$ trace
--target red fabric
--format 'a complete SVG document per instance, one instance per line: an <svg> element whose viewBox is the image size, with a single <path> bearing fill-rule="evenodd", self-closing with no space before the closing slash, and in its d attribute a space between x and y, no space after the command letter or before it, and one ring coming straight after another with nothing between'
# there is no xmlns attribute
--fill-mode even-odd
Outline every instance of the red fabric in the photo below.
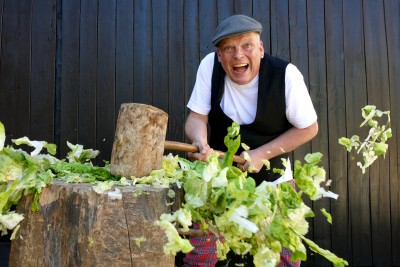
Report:
<svg viewBox="0 0 400 267"><path fill-rule="evenodd" d="M281 253L280 254L280 261L277 267L300 267L300 265L301 261L293 262L290 259L290 257L292 253L288 249L284 248L283 248Z"/></svg>
<svg viewBox="0 0 400 267"><path fill-rule="evenodd" d="M193 267L197 266L212 267L218 262L218 258L216 254L216 242L218 238L210 231L208 236L194 236L189 238L190 243L194 246L194 250L186 254L183 260L184 264L183 267ZM193 229L199 229L199 225L195 224Z"/></svg>
<svg viewBox="0 0 400 267"><path fill-rule="evenodd" d="M216 243L215 243L218 238L210 231L208 236L194 237L190 237L189 239L191 243L195 248L194 250L186 254L183 260L184 264L183 267L214 267L218 260L216 253ZM290 260L291 252L287 249L283 247L280 257L280 261L277 267L300 267L301 261L293 262ZM198 229L197 225L194 227Z"/></svg>

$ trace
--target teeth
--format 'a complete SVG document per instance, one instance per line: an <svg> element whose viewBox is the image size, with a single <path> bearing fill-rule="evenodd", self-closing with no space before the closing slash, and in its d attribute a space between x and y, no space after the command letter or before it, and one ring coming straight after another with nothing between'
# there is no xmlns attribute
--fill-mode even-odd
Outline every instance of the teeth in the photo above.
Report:
<svg viewBox="0 0 400 267"><path fill-rule="evenodd" d="M235 67L244 67L248 65L244 63L242 64L237 64L233 66Z"/></svg>

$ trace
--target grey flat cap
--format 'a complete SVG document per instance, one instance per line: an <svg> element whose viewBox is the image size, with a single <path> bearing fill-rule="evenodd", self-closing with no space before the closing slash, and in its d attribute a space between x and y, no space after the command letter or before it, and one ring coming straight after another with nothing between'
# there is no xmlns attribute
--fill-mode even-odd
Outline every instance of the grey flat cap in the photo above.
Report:
<svg viewBox="0 0 400 267"><path fill-rule="evenodd" d="M218 46L218 43L223 39L227 37L246 33L251 32L255 32L262 33L262 25L257 21L250 17L243 15L234 15L225 19L217 26L212 42L214 46Z"/></svg>

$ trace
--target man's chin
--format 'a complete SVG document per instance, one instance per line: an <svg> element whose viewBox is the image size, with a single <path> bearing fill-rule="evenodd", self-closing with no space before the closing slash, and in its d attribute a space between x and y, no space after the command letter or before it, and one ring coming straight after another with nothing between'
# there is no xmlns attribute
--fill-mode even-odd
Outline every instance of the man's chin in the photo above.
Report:
<svg viewBox="0 0 400 267"><path fill-rule="evenodd" d="M244 77L230 77L231 80L235 83L239 85L243 85L247 84L251 82L251 79Z"/></svg>

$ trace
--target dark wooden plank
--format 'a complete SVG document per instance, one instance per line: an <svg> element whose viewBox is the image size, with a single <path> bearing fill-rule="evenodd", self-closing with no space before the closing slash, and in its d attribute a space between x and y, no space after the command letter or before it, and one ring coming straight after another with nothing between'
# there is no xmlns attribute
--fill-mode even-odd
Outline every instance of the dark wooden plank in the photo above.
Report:
<svg viewBox="0 0 400 267"><path fill-rule="evenodd" d="M170 140L184 140L184 124L186 105L186 100L184 96L184 79L183 79L185 71L184 66L184 54L181 52L184 51L184 44L183 42L184 38L183 34L184 30L182 22L183 20L183 13L184 1L182 0L170 1L168 7L168 12L169 22L175 27L169 27L168 32L168 60L169 58L168 66L169 84L168 82L169 92L169 108L168 110L169 116L167 136Z"/></svg>
<svg viewBox="0 0 400 267"><path fill-rule="evenodd" d="M399 53L400 41L400 1L394 0L390 0L388 1L384 1L385 15L385 28L388 52L388 71L390 94L391 127L393 132L393 137L389 141L389 151L386 158L390 163L390 203L392 234L391 233L392 241L392 266L400 266L400 254L397 252L400 251L400 185L398 177L399 177L400 155L400 108L398 104L400 101L400 92L399 88L400 80L400 57Z"/></svg>
<svg viewBox="0 0 400 267"><path fill-rule="evenodd" d="M287 16L289 27L289 36L288 43L289 49L288 54L285 58L290 57L290 62L296 66L300 71L309 90L310 90L309 86L308 69L308 49L307 45L308 40L307 29L307 6L305 0L299 1L294 1L288 0L288 11ZM299 160L304 163L304 156L311 151L311 143L308 142L295 150L292 154L293 156L293 160ZM306 236L314 240L314 231L315 219L309 220L309 232ZM309 253L307 260L308 261L302 265L309 266L315 266L315 256L313 253ZM307 197L302 197L306 205L313 209L313 202ZM279 6L280 12L284 12L284 6L280 7ZM315 214L319 217L318 210Z"/></svg>
<svg viewBox="0 0 400 267"><path fill-rule="evenodd" d="M46 1L32 1L32 40L31 91L31 138L35 140L45 140L49 142L54 142L54 134L55 94L54 87L55 79L54 75L55 71L56 39L56 25L55 21L56 15L56 0Z"/></svg>
<svg viewBox="0 0 400 267"><path fill-rule="evenodd" d="M117 116L122 103L126 103L133 102L133 85L134 81L133 68L134 70L133 61L134 63L133 56L134 41L133 32L134 28L133 7L133 1L128 0L117 1L116 28L116 97L116 116Z"/></svg>
<svg viewBox="0 0 400 267"><path fill-rule="evenodd" d="M30 84L31 62L31 53L30 49L31 43L31 29L30 25L31 17L31 5L29 0L18 1L6 0L3 5L2 28L0 64L0 95L0 118L6 129L7 139L7 143L10 143L11 138L18 138L26 135L30 136Z"/></svg>
<svg viewBox="0 0 400 267"><path fill-rule="evenodd" d="M221 0L219 1L217 1L217 7L218 19L218 23L224 19L230 16L235 14L234 7L235 0Z"/></svg>
<svg viewBox="0 0 400 267"><path fill-rule="evenodd" d="M261 23L263 27L263 31L261 35L261 39L263 42L264 49L266 53L271 53L270 48L271 47L270 42L271 39L270 34L270 0L254 0L253 3L253 18L260 22Z"/></svg>
<svg viewBox="0 0 400 267"><path fill-rule="evenodd" d="M151 2L147 1L136 0L134 4L134 102L147 104L151 104L153 94L152 90L153 86L152 81L152 74L150 70L152 69L152 49L150 49L152 45L152 29L151 25L152 21Z"/></svg>
<svg viewBox="0 0 400 267"><path fill-rule="evenodd" d="M345 65L346 115L346 123L347 131L346 136L350 137L353 135L366 136L366 131L358 127L362 121L361 112L361 108L367 104L366 80L365 68L364 43L362 13L362 2L358 0L352 1L343 1L344 51ZM353 231L352 233L353 255L353 266L372 266L372 260L370 211L369 186L369 173L362 174L360 168L355 165L357 159L349 161L348 171L349 181L348 185L350 218Z"/></svg>
<svg viewBox="0 0 400 267"><path fill-rule="evenodd" d="M252 13L253 8L252 7L252 1L244 0L237 0L235 1L234 2L234 10L235 14L241 14L246 15L252 17L253 14Z"/></svg>
<svg viewBox="0 0 400 267"><path fill-rule="evenodd" d="M326 53L325 48L324 1L313 0L309 0L305 6L307 7L307 20L301 23L308 24L308 31L309 79L308 86L312 100L318 116L319 133L311 142L312 152L320 152L324 155L320 164L326 171L329 178L329 150L326 144L329 134L328 127L327 93L326 78ZM315 213L314 226L314 241L320 246L325 249L331 250L331 226L327 221L325 217L320 210L324 208L328 212L330 212L331 198L321 198L313 204L313 209ZM315 266L331 266L330 262L320 255L316 255L315 260ZM295 44L300 43L291 38L291 45L294 40ZM307 53L300 50L297 44L299 52L307 55ZM306 146L304 146L302 153L305 153ZM296 9L301 9L299 5Z"/></svg>
<svg viewBox="0 0 400 267"><path fill-rule="evenodd" d="M271 47L270 52L271 50L271 55L281 58L288 61L290 60L290 50L289 27L289 11L288 0L271 0Z"/></svg>
<svg viewBox="0 0 400 267"><path fill-rule="evenodd" d="M72 0L70 1L62 1L62 37L61 41L62 51L61 91L60 100L61 98L60 108L61 112L60 117L60 142L59 149L61 157L64 157L69 150L67 146L67 141L76 144L78 140L77 138L78 118L78 103L77 99L79 94L79 73L80 69L79 58L79 28L80 0Z"/></svg>
<svg viewBox="0 0 400 267"><path fill-rule="evenodd" d="M390 106L390 96L389 91L387 50L383 2L378 0L372 0L363 2L365 43L365 48L368 102L370 104L374 104L380 109L385 110L389 110ZM370 168L370 190L372 235L373 255L373 266L391 266L391 235L390 206L390 186L389 161L381 159L375 162Z"/></svg>
<svg viewBox="0 0 400 267"><path fill-rule="evenodd" d="M1 22L3 21L4 7L4 1L6 0L0 0L0 20ZM1 51L2 35L3 23L1 23L0 24L0 54L1 56Z"/></svg>
<svg viewBox="0 0 400 267"><path fill-rule="evenodd" d="M309 58L308 43L307 14L307 9L306 0L296 1L298 0L288 0L289 7L289 11L288 16L290 41L288 45L289 45L290 62L296 66L302 74L306 85L309 91L311 91L309 80L309 69L308 62ZM295 150L293 154L295 159L303 160L305 155L311 152L311 144L307 143L300 147ZM313 98L314 105L319 104L316 100L323 100L321 99L314 99L315 94L310 94ZM318 86L314 86L315 89ZM317 112L319 111L317 108Z"/></svg>
<svg viewBox="0 0 400 267"><path fill-rule="evenodd" d="M116 2L112 0L106 1L99 1L98 20L98 54L97 95L96 93L97 107L97 122L96 126L97 138L97 143L96 147L100 151L99 160L110 160L112 147L113 143L116 120L115 93L115 72L116 28L115 30L116 22L115 18L116 14Z"/></svg>
<svg viewBox="0 0 400 267"><path fill-rule="evenodd" d="M346 126L345 122L346 116L344 79L344 70L343 47L344 43L343 36L343 15L342 11L343 5L342 0L330 0L325 2L326 55L327 96L328 122L328 132L329 166L329 177L332 181L331 190L339 195L339 200L332 201L331 214L333 218L332 229L332 251L339 256L346 259L351 264L351 229L349 219L348 203L347 152L342 146L338 144L338 139L346 134Z"/></svg>
<svg viewBox="0 0 400 267"><path fill-rule="evenodd" d="M168 15L168 0L160 0L157 4L152 6L152 13L153 11L152 22L153 26L152 31L152 44L153 55L152 61L153 83L154 84L152 93L153 105L167 112L169 104L168 99L169 92L168 88L169 80L169 75L167 68L169 62L168 55L168 31L166 30L169 24ZM192 37L197 36L198 30L196 29L190 29L192 32ZM196 21L193 16L197 14L191 14L189 22ZM189 27L185 21L184 25L186 31L186 26ZM190 56L185 53L185 59ZM190 5L194 1L190 1L187 5ZM195 39L189 41L195 42L197 40Z"/></svg>
<svg viewBox="0 0 400 267"><path fill-rule="evenodd" d="M218 23L218 17L217 6L216 1L208 0L199 1L199 19L200 53L200 57L201 59L211 52L213 52L215 49L211 42L215 31L215 29Z"/></svg>
<svg viewBox="0 0 400 267"><path fill-rule="evenodd" d="M184 96L185 107L188 102L192 92L193 87L195 83L198 66L200 62L199 45L199 34L198 36L199 28L199 6L197 1L186 1L184 8L184 51L185 69L184 86L185 98ZM185 116L185 122L188 114L189 109L186 109Z"/></svg>
<svg viewBox="0 0 400 267"><path fill-rule="evenodd" d="M96 100L97 78L98 54L98 47L97 43L98 31L97 29L98 1L96 0L81 1L80 30L80 53L79 92L78 106L79 110L78 125L78 142L88 148L96 148Z"/></svg>

